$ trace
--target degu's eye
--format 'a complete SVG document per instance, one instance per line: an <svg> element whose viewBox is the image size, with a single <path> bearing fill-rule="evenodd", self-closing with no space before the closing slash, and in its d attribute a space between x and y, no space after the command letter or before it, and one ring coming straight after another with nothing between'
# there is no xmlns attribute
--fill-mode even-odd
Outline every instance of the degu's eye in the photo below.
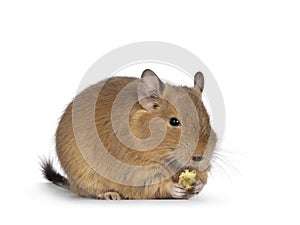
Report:
<svg viewBox="0 0 300 225"><path fill-rule="evenodd" d="M175 117L170 118L170 122L169 120L170 125L175 127L176 126L180 126L181 124L179 120Z"/></svg>

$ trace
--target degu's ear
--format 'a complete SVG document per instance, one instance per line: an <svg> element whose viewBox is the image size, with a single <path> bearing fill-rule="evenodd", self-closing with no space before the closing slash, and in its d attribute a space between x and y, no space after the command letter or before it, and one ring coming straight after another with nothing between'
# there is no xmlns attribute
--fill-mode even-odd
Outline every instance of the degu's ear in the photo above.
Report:
<svg viewBox="0 0 300 225"><path fill-rule="evenodd" d="M163 91L165 86L163 83L153 71L149 69L147 69L143 71L142 75L137 87L138 100L140 105L146 110L150 112L158 106L159 106L159 98L161 95Z"/></svg>
<svg viewBox="0 0 300 225"><path fill-rule="evenodd" d="M204 87L204 77L202 73L203 72L197 72L194 77L194 88L196 92L197 92L200 96L203 91Z"/></svg>

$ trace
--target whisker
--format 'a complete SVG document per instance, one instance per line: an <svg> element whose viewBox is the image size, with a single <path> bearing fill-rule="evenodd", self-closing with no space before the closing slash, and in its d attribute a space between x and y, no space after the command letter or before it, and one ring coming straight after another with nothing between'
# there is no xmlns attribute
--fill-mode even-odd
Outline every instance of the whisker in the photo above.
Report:
<svg viewBox="0 0 300 225"><path fill-rule="evenodd" d="M214 154L223 155L229 155L237 157L245 158L249 158L249 155L244 152L241 152L236 150L222 149L219 148L215 150L214 153Z"/></svg>
<svg viewBox="0 0 300 225"><path fill-rule="evenodd" d="M236 173L239 175L241 175L240 171L238 169L231 161L221 157L217 156L215 156L218 161L224 164L227 168L231 169Z"/></svg>
<svg viewBox="0 0 300 225"><path fill-rule="evenodd" d="M241 176L240 167L236 166L240 164L243 158L248 158L247 155L244 154L240 152L234 151L227 149L222 149L218 148L213 152L211 162L212 160L212 165L217 165L218 168L222 168L222 171L226 173L225 174L230 176L230 173L228 172L234 172L232 174Z"/></svg>
<svg viewBox="0 0 300 225"><path fill-rule="evenodd" d="M226 173L227 171L221 166L223 165L220 165L215 159L211 161L212 167L212 169L217 168L215 169L219 169L223 172Z"/></svg>

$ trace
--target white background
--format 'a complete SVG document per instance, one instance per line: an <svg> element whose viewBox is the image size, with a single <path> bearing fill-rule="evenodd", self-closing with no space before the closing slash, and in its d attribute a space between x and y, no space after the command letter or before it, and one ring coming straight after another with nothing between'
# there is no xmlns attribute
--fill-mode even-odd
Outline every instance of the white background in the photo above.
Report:
<svg viewBox="0 0 300 225"><path fill-rule="evenodd" d="M130 1L71 1L11 1L0 2L0 91L1 113L0 121L1 143L1 223L57 224L62 222L92 224L126 223L131 224L250 224L270 223L299 224L300 183L298 174L300 170L299 127L300 25L299 1L231 1ZM221 158L213 170L208 184L199 197L186 201L131 201L113 202L82 199L48 184L42 179L39 169L38 156L54 154L53 138L59 116L73 96L84 73L99 57L117 47L137 41L165 41L184 47L199 56L212 72L222 91L226 107L226 134L220 150Z"/></svg>

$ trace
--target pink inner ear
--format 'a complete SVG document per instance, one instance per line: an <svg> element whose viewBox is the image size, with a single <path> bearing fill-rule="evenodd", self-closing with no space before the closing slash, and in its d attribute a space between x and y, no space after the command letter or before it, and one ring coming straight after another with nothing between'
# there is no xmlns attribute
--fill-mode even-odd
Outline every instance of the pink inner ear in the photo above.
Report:
<svg viewBox="0 0 300 225"><path fill-rule="evenodd" d="M139 104L145 109L150 112L153 111L154 107L154 102L152 98L150 97L145 97L147 98L143 98L139 100Z"/></svg>

